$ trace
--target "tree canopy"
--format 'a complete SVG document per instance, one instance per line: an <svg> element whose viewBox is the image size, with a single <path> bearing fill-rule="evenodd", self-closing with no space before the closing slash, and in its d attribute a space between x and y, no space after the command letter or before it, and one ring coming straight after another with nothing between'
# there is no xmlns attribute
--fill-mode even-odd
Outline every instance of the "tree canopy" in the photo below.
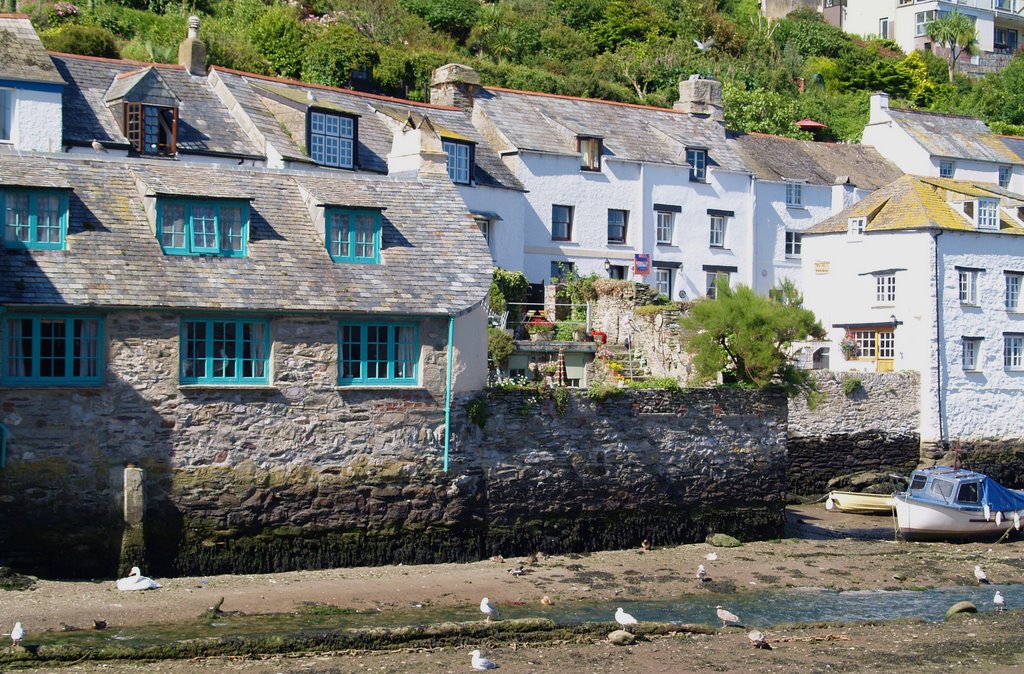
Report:
<svg viewBox="0 0 1024 674"><path fill-rule="evenodd" d="M948 50L949 76L949 82L953 81L957 62L963 53L972 54L977 48L977 31L974 18L954 10L938 18L927 25L927 35L938 44Z"/></svg>
<svg viewBox="0 0 1024 674"><path fill-rule="evenodd" d="M791 396L810 389L811 381L807 372L796 367L790 354L793 342L824 336L824 330L811 311L802 307L802 298L792 282L786 281L776 286L768 297L761 296L743 284L731 289L726 279L718 279L716 299L701 299L693 304L688 315L681 319L681 325L686 331L685 346L691 356L696 378L704 382L715 381L721 372L724 381L759 387L780 386Z"/></svg>

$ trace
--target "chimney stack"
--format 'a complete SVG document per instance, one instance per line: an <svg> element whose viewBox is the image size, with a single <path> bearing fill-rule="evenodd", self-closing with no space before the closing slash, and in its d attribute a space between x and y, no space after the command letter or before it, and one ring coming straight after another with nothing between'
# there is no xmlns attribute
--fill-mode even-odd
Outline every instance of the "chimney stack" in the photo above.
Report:
<svg viewBox="0 0 1024 674"><path fill-rule="evenodd" d="M206 76L206 49L204 44L198 37L200 19L196 16L190 16L188 20L188 34L185 40L179 45L178 63L186 68L189 73L196 76Z"/></svg>
<svg viewBox="0 0 1024 674"><path fill-rule="evenodd" d="M870 96L869 119L869 124L873 124L883 122L891 119L888 113L890 97L888 93L882 92L875 92Z"/></svg>
<svg viewBox="0 0 1024 674"><path fill-rule="evenodd" d="M480 90L480 77L477 71L465 65L450 63L442 66L434 70L430 86L430 100L432 104L456 107L467 111L473 108L473 98L478 95Z"/></svg>
<svg viewBox="0 0 1024 674"><path fill-rule="evenodd" d="M388 173L392 175L399 174L414 174L418 176L430 175L447 177L447 157L440 135L427 117L410 115L403 124L392 130L394 134L391 152L387 155Z"/></svg>
<svg viewBox="0 0 1024 674"><path fill-rule="evenodd" d="M674 109L696 116L707 117L715 121L724 122L724 116L722 100L722 83L716 80L703 78L697 74L693 74L686 80L681 80L679 84L679 100L673 105Z"/></svg>

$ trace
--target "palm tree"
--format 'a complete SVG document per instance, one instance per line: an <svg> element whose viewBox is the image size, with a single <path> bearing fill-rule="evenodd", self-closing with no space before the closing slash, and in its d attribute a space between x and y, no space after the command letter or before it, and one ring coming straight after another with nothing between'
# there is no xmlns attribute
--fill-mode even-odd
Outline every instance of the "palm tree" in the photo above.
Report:
<svg viewBox="0 0 1024 674"><path fill-rule="evenodd" d="M949 79L952 83L958 58L964 53L975 54L978 45L977 32L974 18L954 10L927 24L927 35L936 43L948 49Z"/></svg>

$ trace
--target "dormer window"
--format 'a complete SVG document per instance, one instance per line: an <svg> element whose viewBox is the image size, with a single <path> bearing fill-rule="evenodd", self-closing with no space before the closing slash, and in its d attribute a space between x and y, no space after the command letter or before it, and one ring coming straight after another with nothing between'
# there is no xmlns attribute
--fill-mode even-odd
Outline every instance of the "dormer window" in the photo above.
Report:
<svg viewBox="0 0 1024 674"><path fill-rule="evenodd" d="M0 211L3 215L3 245L12 248L63 249L67 230L68 210L68 196L62 192L42 190L0 189Z"/></svg>
<svg viewBox="0 0 1024 674"><path fill-rule="evenodd" d="M326 243L331 259L336 262L364 264L380 264L381 222L381 211L372 209L338 208L328 208L326 215Z"/></svg>
<svg viewBox="0 0 1024 674"><path fill-rule="evenodd" d="M979 230L999 230L999 201L992 199L979 199L977 208L976 225Z"/></svg>
<svg viewBox="0 0 1024 674"><path fill-rule="evenodd" d="M848 235L853 238L858 238L862 236L866 229L867 219L864 217L853 217L848 219Z"/></svg>
<svg viewBox="0 0 1024 674"><path fill-rule="evenodd" d="M471 144L447 139L443 139L443 148L447 155L447 169L450 179L457 184L470 184L472 177L472 168L473 148Z"/></svg>
<svg viewBox="0 0 1024 674"><path fill-rule="evenodd" d="M582 136L577 138L577 148L580 154L580 169L586 171L601 171L602 139L595 137L586 137Z"/></svg>
<svg viewBox="0 0 1024 674"><path fill-rule="evenodd" d="M1003 188L1008 188L1009 186L1012 175L1012 166L1000 166L998 169L998 185Z"/></svg>
<svg viewBox="0 0 1024 674"><path fill-rule="evenodd" d="M308 144L310 156L316 163L327 166L350 169L354 167L354 152L357 124L355 117L316 110L310 110L308 114Z"/></svg>
<svg viewBox="0 0 1024 674"><path fill-rule="evenodd" d="M802 183L793 181L786 182L786 206L793 208L803 208L802 195Z"/></svg>
<svg viewBox="0 0 1024 674"><path fill-rule="evenodd" d="M950 160L940 160L939 165L939 178L953 178L955 170L954 162Z"/></svg>
<svg viewBox="0 0 1024 674"><path fill-rule="evenodd" d="M157 237L165 254L172 255L208 255L228 257L246 257L249 223L249 204L244 201L212 199L199 200L167 199L160 198L157 203Z"/></svg>
<svg viewBox="0 0 1024 674"><path fill-rule="evenodd" d="M177 107L164 107L139 103L125 102L124 107L124 133L134 151L143 154L170 156L176 154L176 145L178 114Z"/></svg>
<svg viewBox="0 0 1024 674"><path fill-rule="evenodd" d="M686 160L690 167L689 174L689 180L692 182L706 182L707 151L703 149L688 148L686 151Z"/></svg>
<svg viewBox="0 0 1024 674"><path fill-rule="evenodd" d="M5 88L0 88L0 142L12 140L13 98L13 90Z"/></svg>

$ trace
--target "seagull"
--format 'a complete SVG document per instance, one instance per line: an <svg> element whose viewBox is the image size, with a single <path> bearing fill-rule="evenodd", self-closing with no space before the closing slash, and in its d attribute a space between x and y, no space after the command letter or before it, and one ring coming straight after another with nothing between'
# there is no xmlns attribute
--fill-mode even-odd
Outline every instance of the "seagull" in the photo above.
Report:
<svg viewBox="0 0 1024 674"><path fill-rule="evenodd" d="M1005 600L1003 595L997 590L993 598L993 602L996 607L997 611L1005 611Z"/></svg>
<svg viewBox="0 0 1024 674"><path fill-rule="evenodd" d="M771 650L772 648L768 642L767 642L763 633L757 630L751 630L747 636L753 644L755 648Z"/></svg>
<svg viewBox="0 0 1024 674"><path fill-rule="evenodd" d="M974 569L974 575L976 579L979 584L989 584L989 580L987 579L987 575L980 565L976 565Z"/></svg>
<svg viewBox="0 0 1024 674"><path fill-rule="evenodd" d="M161 587L159 583L152 579L142 575L138 566L131 568L129 575L126 578L118 579L116 585L118 590L128 591L156 589Z"/></svg>
<svg viewBox="0 0 1024 674"><path fill-rule="evenodd" d="M620 606L616 611L614 618L617 623L626 629L630 626L638 624L638 620L630 614L625 612Z"/></svg>
<svg viewBox="0 0 1024 674"><path fill-rule="evenodd" d="M730 612L720 605L715 607L717 616L723 623L723 628L729 623L734 623L738 625L740 622L740 618L736 615Z"/></svg>
<svg viewBox="0 0 1024 674"><path fill-rule="evenodd" d="M317 99L313 92L307 90L306 97L309 104L316 103Z"/></svg>
<svg viewBox="0 0 1024 674"><path fill-rule="evenodd" d="M507 573L513 576L518 577L522 575L524 571L524 567L520 565L520 566L513 568L507 569Z"/></svg>
<svg viewBox="0 0 1024 674"><path fill-rule="evenodd" d="M499 667L496 663L489 659L482 657L479 650L474 650L471 652L472 658L471 665L474 670L481 671L495 669Z"/></svg>
<svg viewBox="0 0 1024 674"><path fill-rule="evenodd" d="M10 636L12 637L13 646L18 646L23 639L25 634L25 632L22 626L21 622L16 622Z"/></svg>
<svg viewBox="0 0 1024 674"><path fill-rule="evenodd" d="M91 143L91 147L98 152L106 153L109 151L105 147L101 142L97 140L93 140Z"/></svg>
<svg viewBox="0 0 1024 674"><path fill-rule="evenodd" d="M718 556L716 552L709 552L704 558L708 561L716 561L718 560Z"/></svg>
<svg viewBox="0 0 1024 674"><path fill-rule="evenodd" d="M543 606L550 606L553 604L553 600L547 595L545 595L540 600Z"/></svg>
<svg viewBox="0 0 1024 674"><path fill-rule="evenodd" d="M707 580L707 571L705 565L701 564L697 568L696 578L702 582Z"/></svg>
<svg viewBox="0 0 1024 674"><path fill-rule="evenodd" d="M712 37L704 41L702 41L695 39L693 41L700 52L704 52L708 51L715 43L715 39L716 38Z"/></svg>
<svg viewBox="0 0 1024 674"><path fill-rule="evenodd" d="M647 539L644 539L641 543L641 548L643 552L647 552L651 551L653 547L651 542Z"/></svg>
<svg viewBox="0 0 1024 674"><path fill-rule="evenodd" d="M486 622L489 622L493 618L498 620L499 614L497 609L490 603L488 598L484 597L480 603L480 611L486 615Z"/></svg>

